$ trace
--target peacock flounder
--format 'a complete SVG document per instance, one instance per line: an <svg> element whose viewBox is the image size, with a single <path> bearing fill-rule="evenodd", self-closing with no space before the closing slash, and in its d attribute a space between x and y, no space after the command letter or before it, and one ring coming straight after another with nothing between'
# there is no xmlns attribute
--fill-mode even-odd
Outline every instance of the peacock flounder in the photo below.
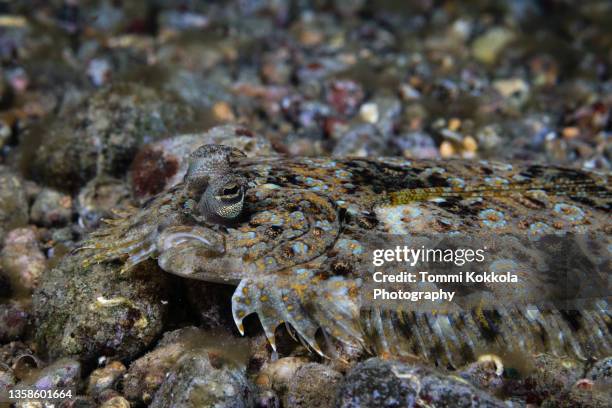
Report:
<svg viewBox="0 0 612 408"><path fill-rule="evenodd" d="M407 161L402 159L245 157L239 150L221 145L203 145L193 153L183 182L106 224L91 235L81 248L91 252L90 263L122 259L126 270L148 258L156 258L163 270L188 278L238 284L232 299L232 313L241 333L243 317L256 312L270 344L275 347L275 328L286 322L304 343L321 354L321 334L347 343L360 345L379 353L409 353L452 363L485 352L511 350L534 352L544 349L586 357L610 353L610 318L605 297L594 300L593 306L570 311L526 307L556 284L523 241L536 242L539 236L576 233L582 239L571 248L598 262L592 268L606 283L610 269L610 198L609 175L538 165L464 161ZM440 305L444 312L371 303L366 289L376 268L372 263L372 249L394 247L398 244L432 245L431 239L454 236L481 237L498 254L486 263L493 270L496 263L514 264L525 284L513 292L506 286L477 286L487 295L478 299L495 299L485 309L469 303ZM387 265L389 272L404 265ZM442 285L428 284L431 290ZM519 297L525 302L510 302Z"/></svg>

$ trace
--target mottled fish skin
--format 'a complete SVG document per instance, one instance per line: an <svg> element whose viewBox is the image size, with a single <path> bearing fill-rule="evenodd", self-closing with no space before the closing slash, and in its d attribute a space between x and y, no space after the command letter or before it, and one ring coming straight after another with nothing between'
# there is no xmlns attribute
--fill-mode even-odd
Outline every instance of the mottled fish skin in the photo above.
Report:
<svg viewBox="0 0 612 408"><path fill-rule="evenodd" d="M383 310L364 306L360 289L373 271L370 249L394 245L401 236L407 241L420 234L494 235L511 234L533 237L554 233L603 234L605 242L589 243L580 249L609 257L611 224L610 211L612 205L609 174L590 173L580 170L520 163L457 161L409 161L397 158L366 159L358 158L328 159L265 157L232 159L231 171L248 181L242 216L229 223L215 223L196 211L194 206L202 192L186 189L186 182L151 199L139 209L132 209L93 234L82 247L93 251L91 263L125 258L125 270L147 258L156 257L162 269L188 278L239 284L232 299L232 311L241 333L243 317L256 312L273 348L275 327L288 322L306 345L323 354L315 335L319 329L343 342L360 345L379 353L414 353L443 362L453 363L483 352L506 350L536 351L546 349L587 357L609 353L611 320L605 300L599 301L596 308L570 314L553 310L541 311L509 307L485 312L450 311L446 314ZM539 284L536 266L527 265L526 278ZM511 255L517 248L507 248ZM506 295L493 292L494 297Z"/></svg>

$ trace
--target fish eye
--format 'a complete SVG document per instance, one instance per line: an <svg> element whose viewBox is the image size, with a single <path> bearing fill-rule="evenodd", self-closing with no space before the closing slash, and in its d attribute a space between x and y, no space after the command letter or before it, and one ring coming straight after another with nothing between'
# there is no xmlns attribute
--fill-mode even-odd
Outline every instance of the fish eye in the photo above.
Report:
<svg viewBox="0 0 612 408"><path fill-rule="evenodd" d="M232 182L225 185L221 191L221 194L217 198L222 201L231 201L239 197L242 193L242 188L237 184Z"/></svg>
<svg viewBox="0 0 612 408"><path fill-rule="evenodd" d="M230 221L238 217L242 212L244 203L245 185L244 181L238 177L226 176L220 180L216 180L211 183L203 194L198 206L200 213L210 218L223 221L224 220Z"/></svg>

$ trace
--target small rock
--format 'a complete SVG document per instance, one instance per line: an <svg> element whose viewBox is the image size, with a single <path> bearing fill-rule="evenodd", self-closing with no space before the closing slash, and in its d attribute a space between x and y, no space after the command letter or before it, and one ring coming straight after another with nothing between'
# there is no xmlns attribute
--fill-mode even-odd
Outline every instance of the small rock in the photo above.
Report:
<svg viewBox="0 0 612 408"><path fill-rule="evenodd" d="M24 356L32 355L32 350L27 346L23 343L19 341L14 341L0 346L0 367L4 364L9 367L13 368L12 372L18 380L20 378L15 371L15 367L20 359Z"/></svg>
<svg viewBox="0 0 612 408"><path fill-rule="evenodd" d="M316 363L308 363L298 368L290 382L286 393L283 398L283 406L287 407L306 408L330 408L334 406L334 399L337 393L337 389L342 380L342 375L328 366Z"/></svg>
<svg viewBox="0 0 612 408"><path fill-rule="evenodd" d="M87 387L87 394L93 396L100 395L105 390L113 388L121 377L126 372L126 368L120 361L112 361L104 367L94 370L90 375Z"/></svg>
<svg viewBox="0 0 612 408"><path fill-rule="evenodd" d="M608 357L596 362L587 372L585 377L593 381L595 386L608 386L612 385L612 357Z"/></svg>
<svg viewBox="0 0 612 408"><path fill-rule="evenodd" d="M12 371L8 365L0 364L0 393L3 393L13 388L16 383L16 379Z"/></svg>
<svg viewBox="0 0 612 408"><path fill-rule="evenodd" d="M399 100L395 98L382 96L374 98L371 103L376 106L376 121L374 122L381 134L385 139L389 139L394 134L399 118L401 112L402 106Z"/></svg>
<svg viewBox="0 0 612 408"><path fill-rule="evenodd" d="M373 124L365 124L353 128L341 137L332 151L332 155L341 157L346 156L353 156L362 157L383 155L386 150L386 144L378 130Z"/></svg>
<svg viewBox="0 0 612 408"><path fill-rule="evenodd" d="M583 408L605 408L610 406L610 402L612 399L612 394L609 389L607 390L588 390L575 388L571 391L552 395L541 403L540 408L574 408L578 407Z"/></svg>
<svg viewBox="0 0 612 408"><path fill-rule="evenodd" d="M108 217L112 217L112 209L120 208L130 203L130 192L128 187L124 181L109 177L104 176L92 179L81 189L77 197L77 209L79 216L79 225L89 231L98 227L102 218Z"/></svg>
<svg viewBox="0 0 612 408"><path fill-rule="evenodd" d="M163 338L154 350L146 354L133 362L123 380L123 391L126 397L131 401L136 403L143 402L146 404L150 404L152 397L163 382L167 374L180 358L187 351L183 337L200 330L193 328L188 328L165 334Z"/></svg>
<svg viewBox="0 0 612 408"><path fill-rule="evenodd" d="M12 287L15 292L23 294L29 294L33 289L37 287L40 279L47 267L46 258L39 245L36 227L16 228L8 233L4 241L4 247L0 253L0 263L4 272L9 278Z"/></svg>
<svg viewBox="0 0 612 408"><path fill-rule="evenodd" d="M70 196L52 189L44 188L37 196L32 206L30 214L31 221L39 225L48 227L53 226L61 226L67 224L70 220L72 216L72 200Z"/></svg>
<svg viewBox="0 0 612 408"><path fill-rule="evenodd" d="M487 125L478 131L476 137L480 145L486 150L491 150L497 148L503 144L503 137L500 128L494 124L490 125Z"/></svg>
<svg viewBox="0 0 612 408"><path fill-rule="evenodd" d="M574 139L580 136L580 129L577 127L573 126L569 126L562 129L562 136L566 139Z"/></svg>
<svg viewBox="0 0 612 408"><path fill-rule="evenodd" d="M415 132L411 132L397 136L392 139L392 142L403 155L408 158L421 159L428 159L437 158L439 155L438 149L432 137L426 133L417 131Z"/></svg>
<svg viewBox="0 0 612 408"><path fill-rule="evenodd" d="M402 100L407 101L413 101L418 99L421 97L421 93L411 85L407 83L403 83L400 87L399 92L402 99Z"/></svg>
<svg viewBox="0 0 612 408"><path fill-rule="evenodd" d="M340 388L336 406L344 408L373 407L427 406L444 407L488 407L507 407L503 402L471 385L464 380L455 376L439 373L429 368L373 358L356 365L346 376Z"/></svg>
<svg viewBox="0 0 612 408"><path fill-rule="evenodd" d="M533 367L532 371L526 378L516 381L509 381L504 388L511 394L522 398L531 403L538 404L542 404L546 399L568 396L576 382L580 379L584 370L584 364L576 360L564 357L560 357L545 353L534 356L532 360Z"/></svg>
<svg viewBox="0 0 612 408"><path fill-rule="evenodd" d="M98 404L89 397L84 395L74 395L73 392L73 397L69 400L64 400L60 405L61 408L98 408Z"/></svg>
<svg viewBox="0 0 612 408"><path fill-rule="evenodd" d="M493 27L480 36L475 39L472 45L472 53L475 58L481 62L488 64L494 63L497 59L499 54L514 38L514 33L509 29L502 27Z"/></svg>
<svg viewBox="0 0 612 408"><path fill-rule="evenodd" d="M440 145L439 152L440 150L440 156L443 158L449 158L455 155L456 154L456 150L451 142L444 140Z"/></svg>
<svg viewBox="0 0 612 408"><path fill-rule="evenodd" d="M59 389L72 389L74 394L79 387L81 371L81 365L78 361L67 358L57 360L57 361L41 370L30 379L24 382L20 385L28 386L38 390Z"/></svg>
<svg viewBox="0 0 612 408"><path fill-rule="evenodd" d="M23 304L15 301L13 301L8 303L0 304L0 343L6 343L20 339L24 334L28 321L29 314Z"/></svg>
<svg viewBox="0 0 612 408"><path fill-rule="evenodd" d="M28 221L29 208L25 188L21 178L15 175L4 168L0 168L0 241L4 239L6 232L14 228L24 226Z"/></svg>
<svg viewBox="0 0 612 408"><path fill-rule="evenodd" d="M192 351L182 356L156 393L151 406L152 408L173 407L178 408L199 406L243 408L251 407L254 403L252 386L246 377L244 368L230 363L219 364L212 361L207 353Z"/></svg>
<svg viewBox="0 0 612 408"><path fill-rule="evenodd" d="M226 101L222 101L214 104L212 108L213 114L219 121L226 122L235 121L235 116L230 105Z"/></svg>
<svg viewBox="0 0 612 408"><path fill-rule="evenodd" d="M464 146L462 146L465 151L465 152L474 153L477 151L478 145L475 139L471 136L467 136L463 139L462 144Z"/></svg>
<svg viewBox="0 0 612 408"><path fill-rule="evenodd" d="M297 357L285 357L264 365L264 366L260 371L255 381L258 386L265 389L273 389L281 393L285 392L296 373L299 368L308 362L307 358Z"/></svg>
<svg viewBox="0 0 612 408"><path fill-rule="evenodd" d="M87 69L87 75L93 84L97 87L103 86L111 79L112 73L112 66L108 59L102 58L95 58L88 62Z"/></svg>
<svg viewBox="0 0 612 408"><path fill-rule="evenodd" d="M476 362L470 364L466 367L459 371L459 375L470 382L470 383L494 393L500 390L503 386L503 376L504 368L501 359L495 355L488 354L480 356Z"/></svg>
<svg viewBox="0 0 612 408"><path fill-rule="evenodd" d="M120 396L116 396L107 400L102 404L101 403L100 408L130 408L130 404L124 397Z"/></svg>
<svg viewBox="0 0 612 408"><path fill-rule="evenodd" d="M375 124L379 119L379 112L378 107L375 103L370 102L362 104L360 108L359 114L362 120L369 123Z"/></svg>
<svg viewBox="0 0 612 408"><path fill-rule="evenodd" d="M326 90L326 99L328 104L338 113L342 115L349 116L353 115L363 100L364 94L362 87L354 81L350 80L334 80L328 84Z"/></svg>
<svg viewBox="0 0 612 408"><path fill-rule="evenodd" d="M493 88L499 92L504 98L513 100L517 106L521 106L527 101L529 94L529 85L524 79L520 78L511 78L507 79L500 79L493 82Z"/></svg>

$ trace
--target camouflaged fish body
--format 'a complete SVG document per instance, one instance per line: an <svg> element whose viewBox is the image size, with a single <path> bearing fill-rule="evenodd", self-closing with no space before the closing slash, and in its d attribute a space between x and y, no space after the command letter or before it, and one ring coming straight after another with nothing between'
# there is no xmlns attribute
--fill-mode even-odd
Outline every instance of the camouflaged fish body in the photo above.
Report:
<svg viewBox="0 0 612 408"><path fill-rule="evenodd" d="M132 209L93 234L83 247L93 250L92 262L123 258L126 270L148 257L155 257L164 270L189 278L238 284L231 303L235 321L241 331L244 317L255 312L273 348L276 326L287 322L308 346L321 353L320 333L383 353L411 353L450 363L487 351L520 350L532 352L544 349L586 357L610 352L610 317L605 299L598 299L594 308L573 313L501 305L489 311L448 309L448 313L388 310L364 304L363 287L373 272L371 249L389 247L420 235L437 236L518 235L532 240L543 234L602 232L605 242L577 244L578 250L609 257L610 207L609 175L537 165L460 161L408 161L396 158L380 159L249 158L222 152L212 162L198 167L197 160L209 160L206 154L194 155L193 175L187 174L185 182L155 197L139 209ZM204 191L217 179L225 180L208 199L226 203L232 211L228 219L209 214ZM527 255L523 257L522 269L528 281L533 282L532 297L548 287ZM516 253L513 244L502 244L508 254ZM492 298L502 298L508 294L491 291Z"/></svg>

